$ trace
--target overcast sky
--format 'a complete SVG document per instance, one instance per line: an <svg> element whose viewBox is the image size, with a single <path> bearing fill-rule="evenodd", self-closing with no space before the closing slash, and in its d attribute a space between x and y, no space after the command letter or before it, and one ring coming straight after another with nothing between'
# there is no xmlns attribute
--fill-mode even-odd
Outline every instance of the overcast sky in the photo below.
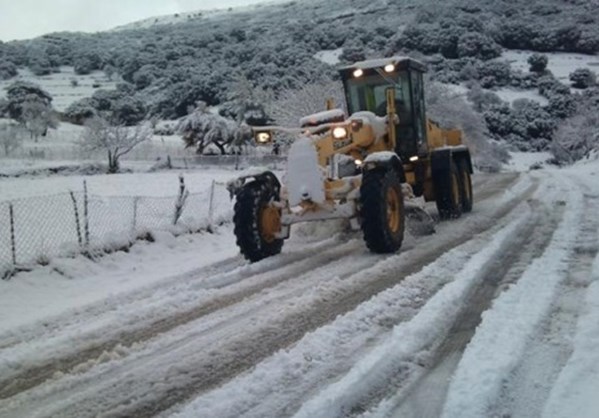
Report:
<svg viewBox="0 0 599 418"><path fill-rule="evenodd" d="M208 9L232 7L264 2L266 0L0 0L0 40L5 41L32 38L47 33L59 31L85 31L92 32L110 29L120 25L150 17L180 12Z"/></svg>

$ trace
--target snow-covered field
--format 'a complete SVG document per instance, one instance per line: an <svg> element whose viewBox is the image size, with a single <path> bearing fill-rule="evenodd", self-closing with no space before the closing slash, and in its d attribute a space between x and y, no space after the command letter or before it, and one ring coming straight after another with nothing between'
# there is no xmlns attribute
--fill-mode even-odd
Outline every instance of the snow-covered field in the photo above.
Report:
<svg viewBox="0 0 599 418"><path fill-rule="evenodd" d="M373 255L367 252L360 236L330 224L297 227L280 255L251 265L241 260L230 225L220 226L214 234L158 235L155 243L138 242L126 253L118 252L92 262L84 257L53 259L49 264L0 284L0 416L21 417L154 416L217 417L392 417L595 417L599 407L595 394L599 391L597 306L599 231L599 160L564 169L544 168L540 170L474 176L476 205L471 215L438 224L436 235L408 237L400 253L390 256ZM515 159L514 168L524 168L537 161L521 154ZM153 183L173 181L162 174ZM202 183L201 173L187 174L196 179Z"/></svg>
<svg viewBox="0 0 599 418"><path fill-rule="evenodd" d="M96 89L101 89L110 90L115 88L117 81L108 79L104 73L100 71L95 71L88 75L79 75L75 74L73 67L64 66L59 68L59 72L43 76L36 76L27 69L18 69L19 74L14 78L7 80L0 80L0 97L4 97L6 93L5 88L9 85L16 81L25 81L34 83L39 85L51 95L53 99L52 104L56 110L63 111L73 102L92 95ZM76 80L76 86L72 85L72 80Z"/></svg>
<svg viewBox="0 0 599 418"><path fill-rule="evenodd" d="M546 53L549 58L547 67L558 79L568 86L569 82L569 74L578 68L587 68L595 72L599 71L599 56L570 53ZM501 59L509 62L513 68L524 72L528 72L530 66L527 61L529 57L533 52L527 51L506 50L501 54Z"/></svg>

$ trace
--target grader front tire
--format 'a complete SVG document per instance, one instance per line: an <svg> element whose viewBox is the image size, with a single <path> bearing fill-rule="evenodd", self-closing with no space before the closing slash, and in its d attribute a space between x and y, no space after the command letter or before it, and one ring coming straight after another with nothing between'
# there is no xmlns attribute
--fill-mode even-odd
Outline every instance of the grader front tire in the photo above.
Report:
<svg viewBox="0 0 599 418"><path fill-rule="evenodd" d="M361 225L365 242L368 248L374 253L392 253L397 251L401 246L403 240L405 227L405 211L401 183L396 173L392 170L376 170L364 173L360 193L360 207Z"/></svg>
<svg viewBox="0 0 599 418"><path fill-rule="evenodd" d="M271 204L278 199L277 193L268 183L257 180L247 184L238 192L234 212L234 230L240 250L244 257L250 261L255 262L280 253L283 245L283 239L277 238L276 233L280 231L281 227L280 221L281 211Z"/></svg>

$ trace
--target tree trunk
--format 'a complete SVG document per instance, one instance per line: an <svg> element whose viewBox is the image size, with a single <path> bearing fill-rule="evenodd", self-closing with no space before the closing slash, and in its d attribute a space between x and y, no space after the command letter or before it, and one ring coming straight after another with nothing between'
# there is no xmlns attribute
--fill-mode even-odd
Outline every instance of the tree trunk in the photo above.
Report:
<svg viewBox="0 0 599 418"><path fill-rule="evenodd" d="M226 152L225 145L220 143L217 141L213 141L213 142L217 147L220 151L222 155L226 155Z"/></svg>
<svg viewBox="0 0 599 418"><path fill-rule="evenodd" d="M108 151L108 174L111 174L118 173L119 169L119 164L118 157L110 151Z"/></svg>

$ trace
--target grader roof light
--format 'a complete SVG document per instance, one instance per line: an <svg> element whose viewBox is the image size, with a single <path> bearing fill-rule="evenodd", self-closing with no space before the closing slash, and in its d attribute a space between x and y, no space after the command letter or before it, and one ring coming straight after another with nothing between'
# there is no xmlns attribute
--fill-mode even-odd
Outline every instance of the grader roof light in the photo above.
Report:
<svg viewBox="0 0 599 418"><path fill-rule="evenodd" d="M361 77L364 73L365 72L361 69L359 68L355 70L354 69L353 75L356 79L357 78Z"/></svg>
<svg viewBox="0 0 599 418"><path fill-rule="evenodd" d="M394 64L387 64L386 66L385 64L384 70L385 72L390 73L394 72L396 67L395 66Z"/></svg>

